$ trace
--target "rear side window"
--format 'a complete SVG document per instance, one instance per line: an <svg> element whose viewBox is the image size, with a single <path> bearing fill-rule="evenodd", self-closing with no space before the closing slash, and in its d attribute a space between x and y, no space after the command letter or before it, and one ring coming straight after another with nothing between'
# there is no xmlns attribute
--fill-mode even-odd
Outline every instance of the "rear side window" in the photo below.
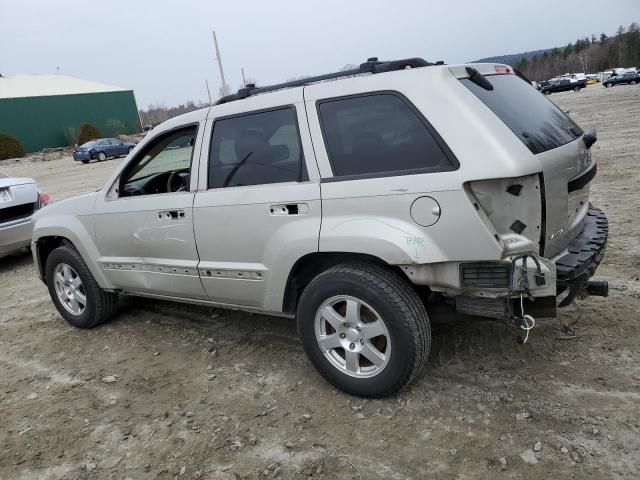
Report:
<svg viewBox="0 0 640 480"><path fill-rule="evenodd" d="M330 100L319 102L318 107L324 137L334 176L371 175L382 174L390 175L426 171L439 171L454 170L459 166L435 132L404 98L392 93L378 93Z"/></svg>
<svg viewBox="0 0 640 480"><path fill-rule="evenodd" d="M218 188L300 181L308 179L299 135L295 109L290 107L280 109L254 113L218 120L214 123L209 162L208 188Z"/></svg>
<svg viewBox="0 0 640 480"><path fill-rule="evenodd" d="M467 88L501 119L510 130L535 154L541 153L561 146L574 140L582 134L582 130L565 114L543 95L530 85L515 75L492 75L485 78L494 86L493 90L487 90L477 85L468 79L461 79L462 84Z"/></svg>

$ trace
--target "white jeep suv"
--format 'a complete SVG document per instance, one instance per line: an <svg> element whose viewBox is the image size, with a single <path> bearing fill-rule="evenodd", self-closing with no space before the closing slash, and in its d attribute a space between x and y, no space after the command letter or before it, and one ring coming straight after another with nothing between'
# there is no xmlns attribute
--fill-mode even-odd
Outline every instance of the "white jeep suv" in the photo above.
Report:
<svg viewBox="0 0 640 480"><path fill-rule="evenodd" d="M377 397L394 393L414 378L429 355L430 327L427 311L438 302L459 312L508 320L527 330L535 317L554 317L558 296L566 290L563 306L582 293L606 295L606 282L589 282L604 253L608 226L605 214L589 205L589 183L597 169L589 149L597 137L584 131L507 65L479 64L453 66L416 59L382 62L373 58L352 70L261 88L250 85L213 106L165 121L140 142L100 191L50 205L36 214L32 246L36 267L62 317L77 327L91 328L113 316L120 293L296 317L302 344L313 365L331 383L350 394Z"/></svg>

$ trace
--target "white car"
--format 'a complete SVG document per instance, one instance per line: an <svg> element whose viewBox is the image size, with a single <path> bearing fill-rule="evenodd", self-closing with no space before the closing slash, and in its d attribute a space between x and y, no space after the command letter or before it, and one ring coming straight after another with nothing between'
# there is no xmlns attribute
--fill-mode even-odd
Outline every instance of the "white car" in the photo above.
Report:
<svg viewBox="0 0 640 480"><path fill-rule="evenodd" d="M538 318L554 316L560 293L564 306L582 293L607 295L607 283L589 281L604 254L608 225L605 213L589 204L589 184L597 169L589 147L597 140L594 132L586 132L505 64L449 65L413 59L386 62L370 59L355 69L262 88L247 87L209 107L174 118L153 129L114 173L100 191L56 203L36 215L32 247L36 266L61 316L77 327L92 328L114 315L119 293L296 317L302 344L313 365L327 380L348 393L374 397L392 394L412 380L428 357L430 343L429 308L439 302L458 312L507 320L527 336Z"/></svg>
<svg viewBox="0 0 640 480"><path fill-rule="evenodd" d="M50 201L48 194L40 192L35 181L30 178L11 178L0 171L0 258L30 246L31 242L32 224L31 218L33 213Z"/></svg>

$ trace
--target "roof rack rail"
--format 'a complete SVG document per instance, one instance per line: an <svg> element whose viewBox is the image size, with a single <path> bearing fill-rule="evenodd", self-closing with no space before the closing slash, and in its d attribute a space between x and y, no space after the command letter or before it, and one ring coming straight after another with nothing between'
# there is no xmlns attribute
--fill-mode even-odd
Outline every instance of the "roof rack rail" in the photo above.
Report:
<svg viewBox="0 0 640 480"><path fill-rule="evenodd" d="M249 84L244 87L239 89L237 93L228 95L219 99L215 104L218 105L246 98L253 95L278 90L306 85L326 80L334 79L367 73L375 74L411 68L416 68L437 65L444 65L443 61L432 63L420 58L411 58L399 60L385 61L379 61L377 57L368 58L368 59L357 68L311 77L301 79L263 87L257 87L253 84Z"/></svg>

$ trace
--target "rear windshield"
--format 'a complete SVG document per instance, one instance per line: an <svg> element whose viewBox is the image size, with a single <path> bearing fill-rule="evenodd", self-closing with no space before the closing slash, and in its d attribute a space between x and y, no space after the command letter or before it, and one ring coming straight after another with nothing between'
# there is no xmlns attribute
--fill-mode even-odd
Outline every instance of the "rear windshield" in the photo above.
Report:
<svg viewBox="0 0 640 480"><path fill-rule="evenodd" d="M582 132L573 121L542 94L525 81L515 75L492 75L484 77L494 86L493 90L487 90L467 79L461 79L462 83L506 124L535 155L564 145L581 136Z"/></svg>

